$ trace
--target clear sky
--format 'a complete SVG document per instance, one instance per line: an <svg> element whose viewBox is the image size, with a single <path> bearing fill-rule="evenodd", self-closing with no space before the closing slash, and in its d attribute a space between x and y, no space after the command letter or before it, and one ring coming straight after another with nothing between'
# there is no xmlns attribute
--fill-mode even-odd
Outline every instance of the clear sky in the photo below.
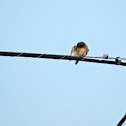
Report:
<svg viewBox="0 0 126 126"><path fill-rule="evenodd" d="M43 59L27 58L5 57L0 57L0 126L116 126L118 122L126 112L126 67L94 63L80 62L76 66L74 61ZM28 52L37 53L58 54L69 55L73 45L80 41L84 41L88 46L90 50L87 56L101 56L106 53L114 57L118 56L122 57L126 57L126 0L0 0L0 51L7 51Z"/></svg>

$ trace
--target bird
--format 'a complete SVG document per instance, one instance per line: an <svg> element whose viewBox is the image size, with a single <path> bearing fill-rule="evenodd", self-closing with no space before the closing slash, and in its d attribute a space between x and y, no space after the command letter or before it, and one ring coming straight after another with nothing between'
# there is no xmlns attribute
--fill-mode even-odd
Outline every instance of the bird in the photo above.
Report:
<svg viewBox="0 0 126 126"><path fill-rule="evenodd" d="M71 50L71 54L69 55L74 56L81 57L85 57L89 51L88 47L85 42L78 42L77 45L74 45ZM75 63L77 66L77 64L79 61L78 59Z"/></svg>

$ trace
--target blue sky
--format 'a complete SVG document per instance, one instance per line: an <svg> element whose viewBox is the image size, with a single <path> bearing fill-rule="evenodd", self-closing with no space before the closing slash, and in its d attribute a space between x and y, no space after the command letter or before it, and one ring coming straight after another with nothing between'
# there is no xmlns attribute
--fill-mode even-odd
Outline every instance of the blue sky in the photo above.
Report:
<svg viewBox="0 0 126 126"><path fill-rule="evenodd" d="M3 126L37 126L85 126L83 125L92 126L115 126L126 112L126 89L126 68L122 66L118 66L83 62L79 62L76 66L73 61L56 60L46 59L23 58L7 57L0 57L1 68L0 77L0 125ZM80 41L84 41L88 46L90 51L89 51L88 56L101 56L106 53L114 57L118 56L122 57L126 57L126 15L126 0L119 0L64 0L60 1L56 0L10 0L0 0L0 51L7 51L28 52L37 53L58 54L69 55L73 45Z"/></svg>

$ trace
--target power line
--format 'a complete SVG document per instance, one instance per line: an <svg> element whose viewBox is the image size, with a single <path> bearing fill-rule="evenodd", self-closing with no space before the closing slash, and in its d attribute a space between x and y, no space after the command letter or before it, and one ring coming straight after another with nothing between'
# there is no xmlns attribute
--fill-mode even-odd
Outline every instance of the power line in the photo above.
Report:
<svg viewBox="0 0 126 126"><path fill-rule="evenodd" d="M114 58L113 57L114 61L112 60L108 60L108 58L104 58L104 60L103 57L99 57L99 58L103 58L101 59L95 59L98 58L98 57L78 57L67 55L60 55L48 54L32 53L16 52L12 52L0 51L0 56L5 56L20 57L27 57L36 58L40 58L55 59L70 60L75 60L88 62L101 63L108 64L119 65L126 66L126 62L122 62L121 59L122 58L116 57L118 58Z"/></svg>
<svg viewBox="0 0 126 126"><path fill-rule="evenodd" d="M122 119L121 119L117 125L117 126L121 126L123 124L126 119L126 113Z"/></svg>
<svg viewBox="0 0 126 126"><path fill-rule="evenodd" d="M98 57L86 56L86 57L91 58L95 58L98 59L96 58L101 59L99 58L106 59L116 59L118 57L104 57L104 54L103 57ZM119 58L122 60L126 60L126 58ZM106 54L105 53L105 55L106 55Z"/></svg>

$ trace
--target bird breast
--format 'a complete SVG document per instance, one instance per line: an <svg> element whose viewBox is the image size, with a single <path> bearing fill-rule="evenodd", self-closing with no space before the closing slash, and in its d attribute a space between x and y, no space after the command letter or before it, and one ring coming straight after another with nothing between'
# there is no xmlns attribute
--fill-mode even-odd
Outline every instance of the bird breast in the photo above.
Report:
<svg viewBox="0 0 126 126"><path fill-rule="evenodd" d="M77 52L78 56L86 56L87 52L88 51L84 48L77 48Z"/></svg>

